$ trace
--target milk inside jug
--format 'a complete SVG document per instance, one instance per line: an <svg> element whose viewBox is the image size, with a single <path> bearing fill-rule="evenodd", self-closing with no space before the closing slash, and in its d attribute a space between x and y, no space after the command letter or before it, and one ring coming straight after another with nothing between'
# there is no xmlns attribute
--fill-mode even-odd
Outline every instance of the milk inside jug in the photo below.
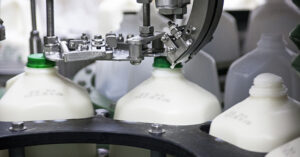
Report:
<svg viewBox="0 0 300 157"><path fill-rule="evenodd" d="M119 100L116 107L114 119L119 120L124 120L134 122L140 122L157 123L169 125L191 125L198 124L212 120L215 117L221 112L221 108L217 98L212 94L195 84L185 79L182 73L182 65L177 65L174 69L170 69L170 64L165 57L156 57L153 65L154 69L153 68L152 76ZM146 157L150 156L150 152L141 149L117 146L112 146L110 156L115 157L121 156L124 157Z"/></svg>
<svg viewBox="0 0 300 157"><path fill-rule="evenodd" d="M252 80L258 75L262 73L272 73L282 77L285 83L289 90L288 93L291 97L299 101L300 99L300 80L291 64L294 58L294 57L286 47L282 36L278 34L263 34L260 41L257 43L257 48L242 57L233 63L230 68L226 79L226 83L224 100L225 104L225 109L229 108L248 97L249 95L248 89L252 86Z"/></svg>
<svg viewBox="0 0 300 157"><path fill-rule="evenodd" d="M213 120L211 127L210 134L221 139L239 147L250 151L266 153L274 149L279 146L284 144L300 136L300 128L299 124L300 118L300 103L287 95L287 88L283 83L283 79L276 75L269 73L265 73L258 76L254 79L254 84L250 90L250 97L239 103L226 111Z"/></svg>
<svg viewBox="0 0 300 157"><path fill-rule="evenodd" d="M59 75L55 67L55 63L50 61L46 60L43 54L33 54L28 57L27 67L25 68L25 72L9 80L6 85L6 92L0 101L0 121L24 121L47 120L76 119L92 117L94 113L92 105L87 92L77 85ZM68 144L62 145L47 145L30 147L26 147L25 150L26 156L35 157L80 157L84 156L91 157L96 157L96 145L92 144Z"/></svg>
<svg viewBox="0 0 300 157"><path fill-rule="evenodd" d="M266 155L266 157L299 157L300 155L300 138L298 138L288 143L283 145L278 148L277 148Z"/></svg>

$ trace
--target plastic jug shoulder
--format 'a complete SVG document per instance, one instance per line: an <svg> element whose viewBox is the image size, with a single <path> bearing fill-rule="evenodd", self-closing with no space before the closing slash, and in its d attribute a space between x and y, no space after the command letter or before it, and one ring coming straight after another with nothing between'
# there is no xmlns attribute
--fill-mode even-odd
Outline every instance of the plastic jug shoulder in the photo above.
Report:
<svg viewBox="0 0 300 157"><path fill-rule="evenodd" d="M211 127L210 134L239 147L250 151L266 153L279 146L299 136L300 134L300 127L298 123L300 119L300 103L287 96L287 88L284 86L282 78L273 74L266 73L260 75L255 78L254 83L250 90L250 97L239 103L226 111L213 120Z"/></svg>

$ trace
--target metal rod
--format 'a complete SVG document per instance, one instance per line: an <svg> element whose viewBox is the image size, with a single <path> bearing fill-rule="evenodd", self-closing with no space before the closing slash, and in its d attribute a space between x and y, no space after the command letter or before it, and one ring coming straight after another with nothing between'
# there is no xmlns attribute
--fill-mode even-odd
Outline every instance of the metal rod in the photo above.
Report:
<svg viewBox="0 0 300 157"><path fill-rule="evenodd" d="M9 157L25 157L25 151L24 147L18 147L20 148L15 148L9 149Z"/></svg>
<svg viewBox="0 0 300 157"><path fill-rule="evenodd" d="M34 0L32 0L30 1L31 5L31 12L32 26L32 30L30 36L29 42L30 46L30 53L32 54L37 53L41 53L42 51L42 43L40 38L39 33L37 29L37 24L36 20L37 22L36 15L36 1Z"/></svg>
<svg viewBox="0 0 300 157"><path fill-rule="evenodd" d="M47 17L47 36L55 36L54 27L54 0L46 0L46 5L47 13L46 11Z"/></svg>
<svg viewBox="0 0 300 157"><path fill-rule="evenodd" d="M144 3L143 6L143 26L150 26L151 25L150 12L150 3Z"/></svg>
<svg viewBox="0 0 300 157"><path fill-rule="evenodd" d="M34 0L29 1L31 2L31 11L32 25L32 30L37 30L36 15L36 1Z"/></svg>
<svg viewBox="0 0 300 157"><path fill-rule="evenodd" d="M151 151L151 157L166 157L166 154L159 152L155 151Z"/></svg>

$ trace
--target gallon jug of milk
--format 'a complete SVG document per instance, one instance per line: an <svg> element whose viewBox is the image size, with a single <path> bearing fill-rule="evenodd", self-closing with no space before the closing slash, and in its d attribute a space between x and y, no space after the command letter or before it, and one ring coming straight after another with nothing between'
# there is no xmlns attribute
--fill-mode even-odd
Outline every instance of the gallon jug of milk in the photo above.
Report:
<svg viewBox="0 0 300 157"><path fill-rule="evenodd" d="M215 33L214 32L214 36L213 40L204 47L203 50L211 55L215 60L220 68L229 67L231 63L237 59L241 56L240 51L239 38L237 24L235 18L227 12L223 12L218 26Z"/></svg>
<svg viewBox="0 0 300 157"><path fill-rule="evenodd" d="M116 107L114 119L119 120L124 120L134 122L138 122L157 123L169 125L191 125L203 123L211 120L221 112L221 108L217 98L212 94L195 84L185 79L181 71L182 65L177 65L175 69L170 69L170 64L165 57L156 57L153 65L154 69L150 78L132 90L126 95L119 100ZM125 157L139 157L141 156L146 157L150 156L149 151L144 151L140 149L133 149L126 147L111 147L111 156L114 157L120 156Z"/></svg>
<svg viewBox="0 0 300 157"><path fill-rule="evenodd" d="M277 148L266 155L266 157L299 157L300 155L300 138L298 138L284 145L279 147L280 148Z"/></svg>
<svg viewBox="0 0 300 157"><path fill-rule="evenodd" d="M92 117L94 113L92 105L87 92L77 85L59 75L55 67L55 63L50 61L46 60L43 54L33 54L28 57L27 67L25 68L25 72L9 80L6 85L6 92L0 101L0 121L24 121L47 120L78 119ZM35 157L80 157L84 156L91 157L96 157L96 145L92 144L67 144L63 145L51 145L28 147L25 148L26 156Z"/></svg>
<svg viewBox="0 0 300 157"><path fill-rule="evenodd" d="M300 119L300 103L287 95L287 88L283 83L283 79L276 75L269 73L265 73L258 76L254 79L254 84L250 90L250 97L239 103L226 111L213 120L211 127L210 134L225 141L244 149L255 152L260 152L265 153L270 151L281 145L282 145L300 136L300 127L299 123Z"/></svg>
<svg viewBox="0 0 300 157"><path fill-rule="evenodd" d="M300 80L295 71L291 65L294 58L286 47L284 43L281 35L271 34L264 34L259 42L257 48L247 54L233 63L230 68L226 79L226 83L224 100L225 104L225 109L227 109L248 97L249 96L248 89L251 87L252 81L256 76L262 73L272 73L282 77L285 83L289 90L288 93L291 97L299 101L300 99Z"/></svg>
<svg viewBox="0 0 300 157"><path fill-rule="evenodd" d="M266 3L260 7L254 10L251 14L250 21L246 38L244 53L246 53L252 50L256 47L256 43L259 41L261 33L279 33L277 32L283 33L285 41L287 41L287 47L297 52L297 48L291 40L289 40L289 34L299 23L300 16L300 12L294 7L290 5L290 0L266 0Z"/></svg>

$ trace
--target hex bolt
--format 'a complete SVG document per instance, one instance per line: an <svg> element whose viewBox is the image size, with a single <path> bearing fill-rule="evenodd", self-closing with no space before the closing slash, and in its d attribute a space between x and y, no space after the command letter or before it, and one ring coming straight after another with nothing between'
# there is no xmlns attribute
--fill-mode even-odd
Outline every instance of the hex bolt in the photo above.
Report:
<svg viewBox="0 0 300 157"><path fill-rule="evenodd" d="M124 40L123 34L119 34L118 36L118 40L119 42L123 42Z"/></svg>
<svg viewBox="0 0 300 157"><path fill-rule="evenodd" d="M166 132L165 128L164 130L161 124L151 124L151 128L147 131L152 135L159 136L165 133Z"/></svg>
<svg viewBox="0 0 300 157"><path fill-rule="evenodd" d="M12 126L8 129L12 132L20 132L26 130L27 128L24 123L25 122L12 122L11 125Z"/></svg>
<svg viewBox="0 0 300 157"><path fill-rule="evenodd" d="M191 46L193 42L193 41L194 40L190 39L186 41L186 45Z"/></svg>
<svg viewBox="0 0 300 157"><path fill-rule="evenodd" d="M196 27L192 27L191 31L192 29L192 32L194 32L198 29Z"/></svg>
<svg viewBox="0 0 300 157"><path fill-rule="evenodd" d="M127 39L133 38L135 36L132 34L128 34L127 37Z"/></svg>
<svg viewBox="0 0 300 157"><path fill-rule="evenodd" d="M88 40L89 38L87 34L83 33L81 37L82 40Z"/></svg>
<svg viewBox="0 0 300 157"><path fill-rule="evenodd" d="M167 42L169 39L170 38L166 35L164 35L161 39L162 42Z"/></svg>
<svg viewBox="0 0 300 157"><path fill-rule="evenodd" d="M176 52L177 49L173 47L168 47L167 50L168 53L172 53Z"/></svg>

